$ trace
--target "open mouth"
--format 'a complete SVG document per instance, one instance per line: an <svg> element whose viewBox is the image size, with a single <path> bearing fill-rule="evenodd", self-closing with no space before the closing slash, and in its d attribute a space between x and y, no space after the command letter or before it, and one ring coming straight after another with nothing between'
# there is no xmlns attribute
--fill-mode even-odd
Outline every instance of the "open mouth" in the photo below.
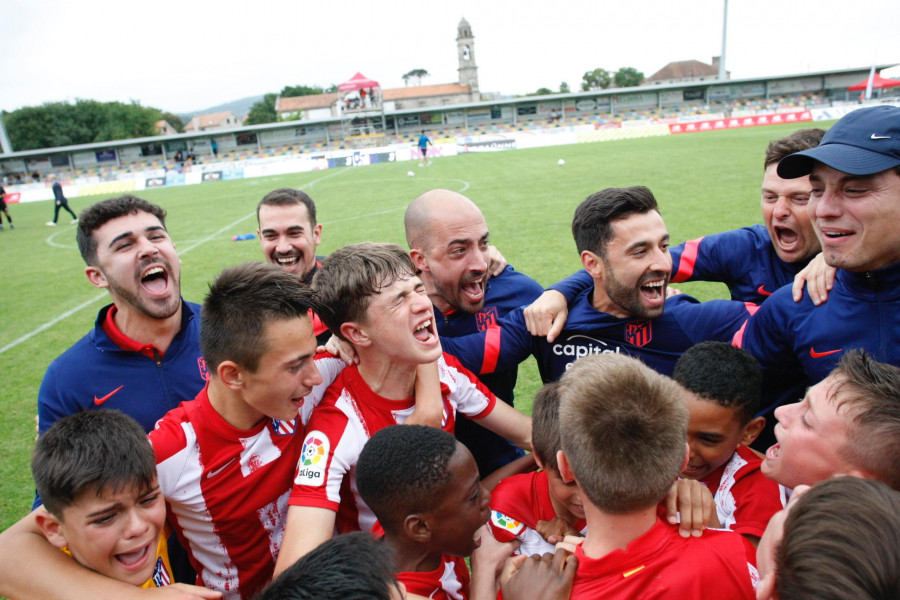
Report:
<svg viewBox="0 0 900 600"><path fill-rule="evenodd" d="M768 460L774 460L780 457L780 443L776 443L767 449L764 457Z"/></svg>
<svg viewBox="0 0 900 600"><path fill-rule="evenodd" d="M799 236L796 231L786 227L774 226L773 229L776 236L776 240L779 246L784 250L789 251L795 249L799 242Z"/></svg>
<svg viewBox="0 0 900 600"><path fill-rule="evenodd" d="M682 472L682 476L689 478L697 477L706 470L703 465L695 466L689 464Z"/></svg>
<svg viewBox="0 0 900 600"><path fill-rule="evenodd" d="M149 553L151 544L149 543L133 551L125 553L117 554L114 556L115 560L128 569L132 569L143 564Z"/></svg>
<svg viewBox="0 0 900 600"><path fill-rule="evenodd" d="M413 332L414 337L419 341L423 343L428 343L436 339L436 334L434 327L433 319L429 319L416 326Z"/></svg>
<svg viewBox="0 0 900 600"><path fill-rule="evenodd" d="M140 279L141 285L150 293L156 295L162 295L167 291L168 285L168 273L166 269L159 265L155 265L147 269L142 275Z"/></svg>
<svg viewBox="0 0 900 600"><path fill-rule="evenodd" d="M569 504L569 510L573 515L579 519L584 519L585 517L584 504Z"/></svg>
<svg viewBox="0 0 900 600"><path fill-rule="evenodd" d="M854 233L850 231L827 229L821 229L821 233L826 240L837 240L854 235Z"/></svg>
<svg viewBox="0 0 900 600"><path fill-rule="evenodd" d="M666 278L664 277L655 280L642 282L640 286L641 293L648 302L652 305L657 305L661 304L665 301L666 291Z"/></svg>
<svg viewBox="0 0 900 600"><path fill-rule="evenodd" d="M472 302L479 302L484 298L486 283L486 279L484 275L480 276L480 277L463 282L461 286L461 290L468 300Z"/></svg>
<svg viewBox="0 0 900 600"><path fill-rule="evenodd" d="M292 254L290 255L278 255L274 256L276 264L282 267L286 268L290 268L294 266L299 262L300 258L300 254Z"/></svg>

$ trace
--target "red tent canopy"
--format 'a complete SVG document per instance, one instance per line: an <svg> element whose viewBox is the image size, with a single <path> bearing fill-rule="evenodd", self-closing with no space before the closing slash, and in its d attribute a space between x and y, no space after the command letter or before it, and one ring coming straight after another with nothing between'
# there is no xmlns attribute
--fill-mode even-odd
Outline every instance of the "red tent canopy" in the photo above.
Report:
<svg viewBox="0 0 900 600"><path fill-rule="evenodd" d="M370 79L358 72L351 78L351 79L343 83L338 86L338 91L343 93L361 90L364 89L380 87L378 82Z"/></svg>
<svg viewBox="0 0 900 600"><path fill-rule="evenodd" d="M883 77L879 74L875 73L873 78L872 89L879 89L900 86L900 80L889 79ZM848 87L848 91L861 91L867 89L869 77L852 86Z"/></svg>

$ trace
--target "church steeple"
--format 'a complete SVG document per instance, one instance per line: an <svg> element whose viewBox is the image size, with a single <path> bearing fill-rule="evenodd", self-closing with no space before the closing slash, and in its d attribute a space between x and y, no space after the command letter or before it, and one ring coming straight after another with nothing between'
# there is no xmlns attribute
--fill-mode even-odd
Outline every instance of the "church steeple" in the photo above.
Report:
<svg viewBox="0 0 900 600"><path fill-rule="evenodd" d="M459 83L464 86L469 86L473 92L478 92L478 86L477 67L475 62L474 45L474 38L470 25L466 19L462 18L458 26L457 44L458 48L459 72Z"/></svg>

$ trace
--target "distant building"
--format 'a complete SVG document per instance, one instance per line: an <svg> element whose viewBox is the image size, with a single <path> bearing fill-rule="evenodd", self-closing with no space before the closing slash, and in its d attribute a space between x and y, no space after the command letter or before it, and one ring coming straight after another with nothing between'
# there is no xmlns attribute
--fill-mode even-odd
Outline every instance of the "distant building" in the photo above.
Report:
<svg viewBox="0 0 900 600"><path fill-rule="evenodd" d="M237 127L241 125L241 119L235 115L233 111L226 111L222 112L214 113L193 116L189 122L184 125L184 132L197 132L213 130L229 129Z"/></svg>
<svg viewBox="0 0 900 600"><path fill-rule="evenodd" d="M690 60L671 62L643 81L644 85L713 81L718 79L720 64L720 56L712 57L712 64L708 64L695 60ZM726 79L730 79L730 72L726 72Z"/></svg>
<svg viewBox="0 0 900 600"><path fill-rule="evenodd" d="M439 107L478 102L480 97L475 57L474 36L467 20L463 18L459 23L456 40L457 44L459 82L455 83L415 86L381 90L384 111L389 112L400 110L428 107ZM329 118L338 116L338 93L282 98L276 98L275 110L280 119L312 120Z"/></svg>
<svg viewBox="0 0 900 600"><path fill-rule="evenodd" d="M300 120L313 120L333 117L337 115L335 107L338 100L338 93L331 93L281 98L283 97L277 96L275 104L275 110L281 120L295 119Z"/></svg>
<svg viewBox="0 0 900 600"><path fill-rule="evenodd" d="M154 124L158 134L163 135L173 135L179 133L174 126L173 126L165 120L159 120Z"/></svg>

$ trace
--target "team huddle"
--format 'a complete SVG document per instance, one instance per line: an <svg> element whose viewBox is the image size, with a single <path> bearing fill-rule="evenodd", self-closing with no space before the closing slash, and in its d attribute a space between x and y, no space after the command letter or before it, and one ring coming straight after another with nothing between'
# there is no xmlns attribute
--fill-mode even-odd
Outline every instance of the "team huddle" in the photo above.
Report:
<svg viewBox="0 0 900 600"><path fill-rule="evenodd" d="M433 189L410 202L404 218L408 248L373 241L347 245L325 257L315 254L323 232L310 196L287 187L268 193L256 207L264 261L228 267L211 282L202 306L181 298L181 266L161 207L129 195L98 202L79 215L77 241L91 285L107 290L113 302L99 311L94 329L48 366L38 396L39 435L32 464L37 494L33 511L0 535L0 594L10 598L129 598L149 587L170 598L435 598L452 600L594 598L897 598L900 590L900 229L900 108L883 106L852 111L828 130L806 129L768 144L760 197L764 223L672 246L655 197L645 186L602 189L577 206L571 228L584 269L548 289L512 267L490 243L488 226L476 203L453 191ZM513 406L518 364L533 355L543 381L529 418ZM690 280L724 282L732 299L700 302L668 286Z"/></svg>

